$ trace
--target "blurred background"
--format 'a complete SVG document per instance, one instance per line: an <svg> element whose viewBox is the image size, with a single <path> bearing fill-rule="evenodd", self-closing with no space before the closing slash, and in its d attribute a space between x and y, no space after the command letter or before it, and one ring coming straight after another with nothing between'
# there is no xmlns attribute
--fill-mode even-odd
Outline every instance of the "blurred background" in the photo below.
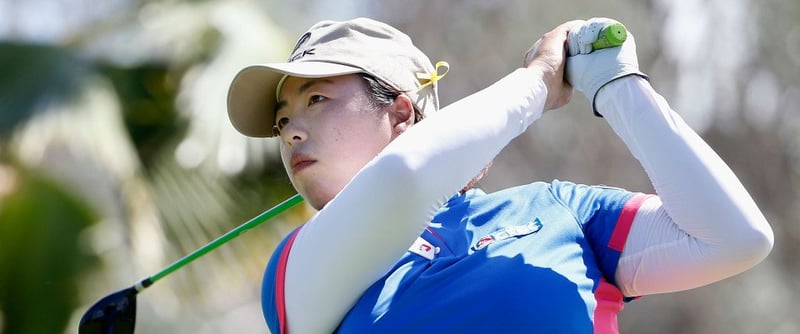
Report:
<svg viewBox="0 0 800 334"><path fill-rule="evenodd" d="M281 167L274 140L244 138L229 125L224 105L229 82L239 69L248 64L285 60L299 35L318 20L367 16L388 22L409 34L432 61L447 60L452 69L439 86L444 105L487 86L520 65L523 54L540 35L566 20L607 15L623 22L636 35L641 68L671 104L733 168L772 224L776 236L775 249L764 262L740 276L687 292L649 296L628 304L619 319L622 333L800 333L800 223L800 7L796 0L689 0L607 1L567 0L552 2L517 0L302 1L252 0L164 1L151 0L0 0L0 333L75 333L81 314L100 297L129 286L293 194ZM265 333L259 303L261 273L277 241L314 212L300 206L185 267L139 295L137 333ZM618 186L637 191L652 191L648 178L602 119L592 117L588 102L578 94L569 106L547 114L501 154L481 186L489 191L531 181L558 179Z"/></svg>

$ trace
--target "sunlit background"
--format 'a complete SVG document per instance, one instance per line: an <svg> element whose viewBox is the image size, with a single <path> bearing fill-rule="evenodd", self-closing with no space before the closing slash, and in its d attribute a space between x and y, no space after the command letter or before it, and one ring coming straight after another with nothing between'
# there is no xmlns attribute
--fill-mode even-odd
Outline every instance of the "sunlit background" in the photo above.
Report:
<svg viewBox="0 0 800 334"><path fill-rule="evenodd" d="M239 68L253 63L285 60L298 35L316 21L366 16L383 20L408 33L433 61L448 60L452 69L439 87L445 105L486 86L520 65L523 53L542 33L569 19L609 16L624 22L637 38L641 69L651 75L651 83L733 168L772 224L777 244L768 259L743 275L692 291L646 297L626 305L619 324L623 333L800 333L800 196L800 2L793 0L505 1L496 0L332 1L289 1L0 0L0 333L75 333L80 315L100 297L130 286L294 193L280 165L273 139L245 139L230 126L225 110L226 88ZM261 272L277 241L313 212L301 206L235 240L169 276L138 296L137 333L266 333L259 305ZM653 191L644 172L602 120L592 116L587 101L578 95L569 106L546 115L499 156L482 186L489 191L535 180L565 179L583 183L616 185L637 191Z"/></svg>

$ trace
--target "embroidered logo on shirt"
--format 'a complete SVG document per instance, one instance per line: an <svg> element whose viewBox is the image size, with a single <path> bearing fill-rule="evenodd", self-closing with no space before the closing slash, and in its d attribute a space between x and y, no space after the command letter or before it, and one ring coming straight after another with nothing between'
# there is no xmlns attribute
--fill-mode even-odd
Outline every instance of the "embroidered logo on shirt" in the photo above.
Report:
<svg viewBox="0 0 800 334"><path fill-rule="evenodd" d="M420 237L418 237L414 244L409 248L409 252L411 252L421 256L429 260L433 260L435 256L439 251L439 247L434 247L431 243Z"/></svg>
<svg viewBox="0 0 800 334"><path fill-rule="evenodd" d="M477 251L486 247L496 241L503 240L515 237L520 237L538 232L543 226L538 217L532 221L523 225L519 225L507 226L479 239L474 246L470 247L473 251Z"/></svg>

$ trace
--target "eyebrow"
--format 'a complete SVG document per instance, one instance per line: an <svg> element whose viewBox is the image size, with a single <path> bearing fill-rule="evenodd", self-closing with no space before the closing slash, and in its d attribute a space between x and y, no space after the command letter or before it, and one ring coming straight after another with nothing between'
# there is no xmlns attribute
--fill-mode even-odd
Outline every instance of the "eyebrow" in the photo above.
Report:
<svg viewBox="0 0 800 334"><path fill-rule="evenodd" d="M318 79L313 79L306 82L299 86L297 90L297 95L301 95L315 85L323 83L334 84L332 80L325 78L316 78ZM277 116L278 111L287 105L286 100L279 100L276 105L275 109L275 113Z"/></svg>

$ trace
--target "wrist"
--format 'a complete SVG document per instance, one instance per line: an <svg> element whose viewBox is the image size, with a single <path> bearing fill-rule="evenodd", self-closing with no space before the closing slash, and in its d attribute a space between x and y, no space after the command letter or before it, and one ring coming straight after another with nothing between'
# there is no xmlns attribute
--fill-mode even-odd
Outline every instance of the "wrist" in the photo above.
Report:
<svg viewBox="0 0 800 334"><path fill-rule="evenodd" d="M632 72L634 73L629 73L616 77L612 79L600 86L594 94L591 100L592 108L595 116L600 117L604 117L598 110L597 105L599 104L598 100L600 100L601 92L612 90L612 91L618 87L620 82L630 81L637 80L642 80L647 81L649 78L644 74L640 72Z"/></svg>
<svg viewBox="0 0 800 334"><path fill-rule="evenodd" d="M564 83L560 72L545 62L533 62L525 68L535 75L537 80L544 86L545 100L544 111L555 109L566 103L562 101L561 93L564 87Z"/></svg>
<svg viewBox="0 0 800 334"><path fill-rule="evenodd" d="M536 73L537 77L542 80L549 91L552 86L561 80L557 80L558 74L558 70L545 62L541 61L534 61L525 67L533 73Z"/></svg>

